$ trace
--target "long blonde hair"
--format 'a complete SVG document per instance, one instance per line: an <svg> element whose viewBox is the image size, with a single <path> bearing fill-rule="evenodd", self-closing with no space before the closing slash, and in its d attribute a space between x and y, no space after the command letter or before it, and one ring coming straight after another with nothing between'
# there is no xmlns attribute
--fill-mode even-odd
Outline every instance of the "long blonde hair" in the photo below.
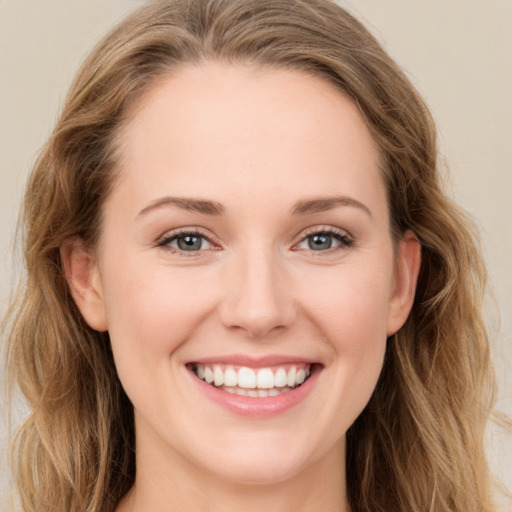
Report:
<svg viewBox="0 0 512 512"><path fill-rule="evenodd" d="M69 92L56 127L36 163L27 188L21 221L27 275L8 316L7 365L11 386L20 389L32 410L12 440L12 464L24 512L105 512L113 510L135 480L134 429L132 407L117 378L107 334L94 331L84 321L73 302L65 280L59 250L64 239L77 235L93 247L100 235L102 203L116 180L116 138L130 111L156 81L186 63L215 60L301 70L327 79L358 106L381 150L394 236L411 229L422 243L422 264L414 307L404 327L389 340L383 371L371 400L348 433L347 484L352 512L491 512L489 474L482 441L493 398L493 380L486 329L481 315L486 273L475 243L476 236L464 213L447 198L440 185L435 127L427 108L406 77L362 24L330 0L164 0L150 2L128 17L97 46L81 68Z"/></svg>

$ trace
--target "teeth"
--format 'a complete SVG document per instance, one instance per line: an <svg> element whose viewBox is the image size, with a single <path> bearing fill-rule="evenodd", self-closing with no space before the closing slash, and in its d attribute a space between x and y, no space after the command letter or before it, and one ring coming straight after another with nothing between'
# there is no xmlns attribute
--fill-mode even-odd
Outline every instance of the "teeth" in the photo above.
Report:
<svg viewBox="0 0 512 512"><path fill-rule="evenodd" d="M213 371L208 367L206 367L204 371L204 380L209 384L211 384L213 382L214 378Z"/></svg>
<svg viewBox="0 0 512 512"><path fill-rule="evenodd" d="M214 385L218 387L224 384L224 374L220 368L218 365L214 366L213 374L214 380Z"/></svg>
<svg viewBox="0 0 512 512"><path fill-rule="evenodd" d="M257 388L264 389L269 389L275 386L274 381L275 383L274 375L271 369L266 368L264 369L260 369L257 374L256 385L257 383Z"/></svg>
<svg viewBox="0 0 512 512"><path fill-rule="evenodd" d="M294 386L296 381L296 368L294 367L292 367L288 373L287 376L287 382L286 382L288 386Z"/></svg>
<svg viewBox="0 0 512 512"><path fill-rule="evenodd" d="M237 386L238 382L238 377L237 373L234 369L230 368L228 368L224 373L224 385L227 386ZM199 377L199 372L198 375Z"/></svg>
<svg viewBox="0 0 512 512"><path fill-rule="evenodd" d="M251 389L256 388L256 376L255 372L251 369L246 367L241 367L238 372L238 386L242 388Z"/></svg>
<svg viewBox="0 0 512 512"><path fill-rule="evenodd" d="M260 397L274 396L292 389L302 384L311 374L310 365L300 364L290 364L274 368L266 368L254 369L247 367L234 368L230 366L223 366L219 364L209 365L197 365L193 368L197 376L208 383L229 392L243 396Z"/></svg>
<svg viewBox="0 0 512 512"><path fill-rule="evenodd" d="M222 390L232 394L236 394L240 396L259 397L277 396L278 395L289 391L293 388L288 387L267 389L246 389L238 387L232 387L220 386Z"/></svg>
<svg viewBox="0 0 512 512"><path fill-rule="evenodd" d="M282 387L286 386L287 382L287 376L286 372L284 368L280 367L275 374L274 379L274 386L277 387Z"/></svg>

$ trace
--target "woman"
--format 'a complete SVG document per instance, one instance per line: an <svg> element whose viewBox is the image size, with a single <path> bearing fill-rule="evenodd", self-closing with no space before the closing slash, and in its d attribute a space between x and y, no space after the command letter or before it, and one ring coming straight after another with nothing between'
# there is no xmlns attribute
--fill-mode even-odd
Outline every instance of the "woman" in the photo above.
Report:
<svg viewBox="0 0 512 512"><path fill-rule="evenodd" d="M493 511L482 433L492 404L492 378L487 337L480 310L485 274L469 223L440 189L434 125L424 104L406 78L360 23L330 1L169 0L151 2L129 17L97 46L78 74L52 136L36 164L27 190L23 217L27 281L11 314L8 369L34 409L16 438L16 475L24 510L243 510L404 511Z"/></svg>

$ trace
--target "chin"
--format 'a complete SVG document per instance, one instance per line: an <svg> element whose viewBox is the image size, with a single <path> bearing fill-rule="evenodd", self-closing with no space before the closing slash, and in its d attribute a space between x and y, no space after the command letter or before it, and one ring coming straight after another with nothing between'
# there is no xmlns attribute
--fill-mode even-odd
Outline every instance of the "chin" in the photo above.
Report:
<svg viewBox="0 0 512 512"><path fill-rule="evenodd" d="M288 461L278 460L276 456L265 460L232 462L229 466L225 464L221 467L212 467L211 471L217 474L219 478L234 484L268 486L279 484L292 479L301 473L304 468L293 461Z"/></svg>
<svg viewBox="0 0 512 512"><path fill-rule="evenodd" d="M283 440L281 435L271 440L266 436L260 436L260 439L253 438L245 443L240 442L232 446L223 445L223 449L216 449L214 453L208 450L203 451L202 466L209 472L217 476L222 480L238 484L257 485L269 485L278 484L293 479L314 465L317 460L321 458L321 454L316 453L315 446L311 443L307 446L303 446L291 433Z"/></svg>

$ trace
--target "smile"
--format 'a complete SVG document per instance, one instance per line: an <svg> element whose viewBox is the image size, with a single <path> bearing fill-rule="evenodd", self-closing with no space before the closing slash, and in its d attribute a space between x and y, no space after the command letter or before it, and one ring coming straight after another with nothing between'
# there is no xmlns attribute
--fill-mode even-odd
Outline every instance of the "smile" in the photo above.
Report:
<svg viewBox="0 0 512 512"><path fill-rule="evenodd" d="M216 388L226 392L240 396L246 396L256 398L274 397L293 390L304 383L311 374L311 365L304 363L288 364L271 367L253 368L245 366L238 367L233 365L215 364L201 364L195 363L189 367L199 379Z"/></svg>

